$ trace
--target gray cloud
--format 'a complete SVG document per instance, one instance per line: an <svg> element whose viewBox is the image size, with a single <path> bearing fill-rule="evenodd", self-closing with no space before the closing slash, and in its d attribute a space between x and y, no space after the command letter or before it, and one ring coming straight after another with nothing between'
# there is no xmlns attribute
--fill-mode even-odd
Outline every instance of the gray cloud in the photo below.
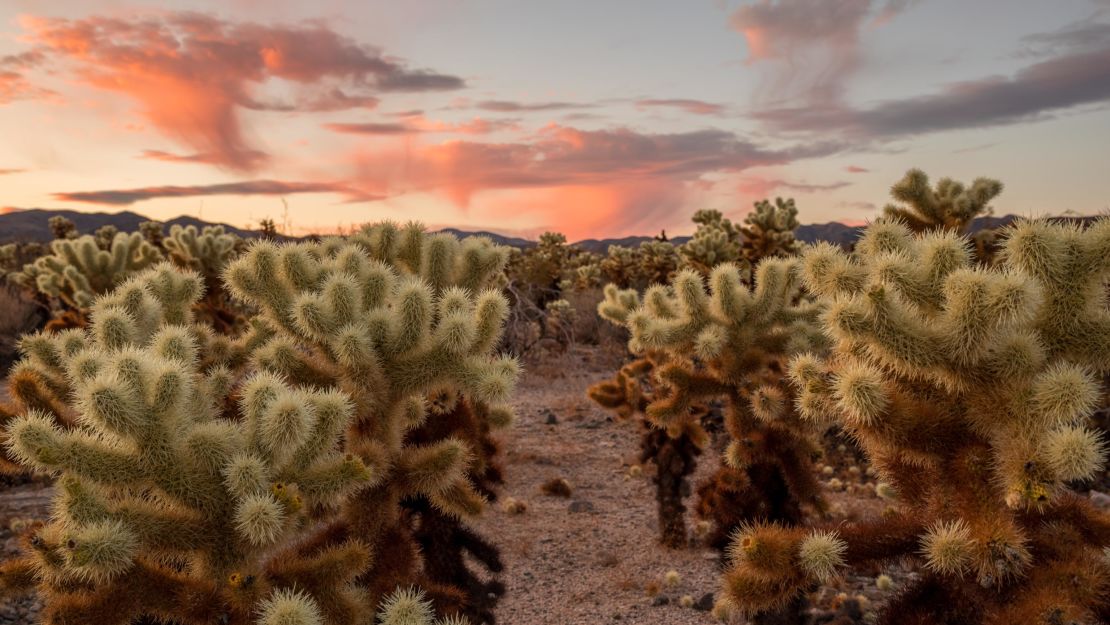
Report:
<svg viewBox="0 0 1110 625"><path fill-rule="evenodd" d="M204 185L180 186L172 185L116 190L106 190L83 192L63 192L52 194L56 200L108 205L126 205L145 200L172 197L188 197L218 195L287 195L303 193L340 193L349 195L355 193L349 186L340 183L312 182L287 182L271 180L255 180L241 182Z"/></svg>
<svg viewBox="0 0 1110 625"><path fill-rule="evenodd" d="M951 84L936 94L883 102L871 108L858 109L836 104L824 107L804 107L771 109L757 112L754 116L776 130L822 132L836 129L861 138L886 138L940 131L1007 124L1041 118L1073 107L1110 101L1110 46L1099 49L1063 55L1027 66L1009 77L996 76Z"/></svg>

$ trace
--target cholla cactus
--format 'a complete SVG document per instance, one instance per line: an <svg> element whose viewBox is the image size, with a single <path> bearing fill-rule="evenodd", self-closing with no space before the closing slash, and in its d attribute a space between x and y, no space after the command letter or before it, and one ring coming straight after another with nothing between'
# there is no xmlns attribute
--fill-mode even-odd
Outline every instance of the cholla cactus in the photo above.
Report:
<svg viewBox="0 0 1110 625"><path fill-rule="evenodd" d="M692 238L687 242L678 248L683 258L683 265L693 269L707 277L716 265L738 262L741 257L741 230L736 226L718 210L698 210L692 219L698 226Z"/></svg>
<svg viewBox="0 0 1110 625"><path fill-rule="evenodd" d="M308 510L336 505L374 476L358 457L335 450L355 406L339 391L295 388L268 372L252 376L236 389L237 409L233 419L222 417L232 384L226 367L206 367L188 309L201 293L201 278L163 268L138 277L93 307L90 329L28 339L26 347L33 357L63 369L79 427L63 432L51 415L31 409L8 427L8 447L24 464L59 476L53 521L30 533L24 558L4 564L0 578L7 587L34 584L43 595L45 625L85 622L107 625L127 625L144 616L192 625L361 623L368 599L351 582L369 563L368 547L355 539L325 545L333 529L310 522Z"/></svg>
<svg viewBox="0 0 1110 625"><path fill-rule="evenodd" d="M636 281L641 288L645 288L654 284L665 284L669 283L678 269L679 261L679 253L673 244L667 241L652 240L642 242L637 250L637 266Z"/></svg>
<svg viewBox="0 0 1110 625"><path fill-rule="evenodd" d="M797 352L820 347L825 342L814 323L819 308L809 303L799 303L799 265L797 260L767 259L760 266L754 291L743 284L741 271L733 264L719 265L710 276L708 293L699 274L689 270L678 273L671 287L654 286L645 293L642 304L636 293L608 287L598 314L631 330L630 350L643 355L648 364L635 364L634 369L622 371L612 384L595 387L591 395L602 404L629 412L642 411L650 422L674 439L688 438L701 448L707 436L701 425L699 405L717 397L728 401L726 426L732 439L725 457L726 465L700 492L702 515L717 522L713 543L723 546L725 535L746 519L761 518L797 522L803 503L824 510L809 460L816 447L792 409L789 392L780 382L784 361ZM665 528L680 526L681 487L674 493L660 493L660 513ZM655 391L648 400L634 378L650 370Z"/></svg>
<svg viewBox="0 0 1110 625"><path fill-rule="evenodd" d="M378 616L378 624L383 625L469 625L469 621L463 617L455 616L437 619L435 615L434 607L422 591L413 587L407 588L398 588L383 601Z"/></svg>
<svg viewBox="0 0 1110 625"><path fill-rule="evenodd" d="M59 317L63 322L52 327L83 325L87 320L85 314L96 296L110 290L131 276L161 260L161 254L137 233L116 233L108 250L100 249L95 238L87 235L74 239L57 239L52 244L52 253L24 266L21 272L13 274L11 278L15 283L59 302L64 311L72 314L66 317Z"/></svg>
<svg viewBox="0 0 1110 625"><path fill-rule="evenodd" d="M797 249L794 232L800 224L797 219L797 209L793 199L775 198L773 205L768 199L754 203L754 211L748 214L740 228L743 237L742 256L754 266L764 258L774 256L790 256L796 253Z"/></svg>
<svg viewBox="0 0 1110 625"><path fill-rule="evenodd" d="M670 281L678 267L679 257L677 250L671 242L653 240L642 242L636 249L615 245L610 246L606 257L601 259L599 263L602 274L607 283L614 284L621 288L631 288L642 290L653 284L665 284Z"/></svg>
<svg viewBox="0 0 1110 625"><path fill-rule="evenodd" d="M174 225L162 243L170 259L178 266L198 272L205 279L205 297L198 305L197 311L200 317L220 332L232 333L244 318L230 300L221 280L222 272L230 261L240 253L242 240L238 236L225 232L224 226L206 226L201 232L193 225L185 227Z"/></svg>
<svg viewBox="0 0 1110 625"><path fill-rule="evenodd" d="M734 544L734 562L723 583L731 601L752 611L776 605L829 574L829 569L908 557L921 563L921 577L889 605L884 623L1101 623L1110 620L1110 605L1104 592L1110 573L1104 550L1110 545L1110 518L1067 489L1065 483L1089 478L1104 465L1104 444L1086 423L1100 396L1096 375L1110 370L1110 317L1104 285L1110 271L1110 221L1101 220L1087 230L1035 221L1018 223L1009 231L998 267L974 266L966 240L947 229L916 236L900 222L879 222L867 228L852 258L825 244L805 254L806 285L830 304L821 321L836 343L830 357L798 356L789 370L803 414L815 420L833 419L858 438L885 481L896 491L901 508L885 519L840 526L835 534L757 525L741 533ZM803 548L819 535L824 544L821 551Z"/></svg>
<svg viewBox="0 0 1110 625"><path fill-rule="evenodd" d="M74 239L79 236L76 225L73 221L63 216L56 215L48 218L48 225L54 239L59 239L63 240L70 239Z"/></svg>
<svg viewBox="0 0 1110 625"><path fill-rule="evenodd" d="M482 240L460 242L450 235L426 235L415 225L402 230L386 225L367 230L347 242L333 238L317 244L276 245L266 242L256 244L227 268L226 280L235 295L258 308L277 335L255 353L255 363L262 370L295 379L307 387L337 386L352 397L355 416L346 447L370 465L378 481L357 494L345 515L342 534L362 538L375 550L374 567L365 577L375 602L399 585L418 583L440 604L452 598L427 581L460 585L468 580L437 579L436 561L421 558L403 501L420 501L421 527L431 522L426 514L438 514L441 521L478 514L486 499L475 488L476 475L483 469L483 429L508 423L510 411L499 404L508 398L518 371L514 359L493 355L508 305L499 292L484 287L497 281L506 253ZM460 608L485 616L494 587L484 588ZM494 557L486 557L493 569L501 567ZM459 572L451 566L445 577Z"/></svg>
<svg viewBox="0 0 1110 625"><path fill-rule="evenodd" d="M155 221L140 222L138 231L148 243L160 249L162 249L165 236L162 223Z"/></svg>
<svg viewBox="0 0 1110 625"><path fill-rule="evenodd" d="M271 335L265 326L254 324L238 336L232 337L214 332L208 325L196 322L187 308L200 294L194 289L195 274L182 274L165 263L128 280L114 291L101 297L102 306L116 306L124 308L143 323L144 332L149 332L160 324L187 325L193 341L198 345L198 367L206 374L217 368L235 372L244 365L253 351ZM69 329L58 332L47 331L25 336L18 343L21 357L9 371L8 390L14 404L4 410L12 415L33 411L52 420L59 429L66 430L75 427L80 421L70 404L75 390L69 371L70 361L88 347L84 332L78 329ZM18 466L4 466L4 453L0 449L0 473L13 469L18 470ZM159 315L151 316L153 310L160 311Z"/></svg>
<svg viewBox="0 0 1110 625"><path fill-rule="evenodd" d="M169 235L162 242L170 259L177 265L197 272L204 277L207 283L217 281L225 267L235 256L239 236L225 232L224 226L205 226L201 232L193 225L185 226L175 225L170 228Z"/></svg>
<svg viewBox="0 0 1110 625"><path fill-rule="evenodd" d="M609 245L606 255L599 263L599 269L606 283L614 284L621 288L629 288L633 286L637 269L638 259L635 251L631 248L618 245Z"/></svg>
<svg viewBox="0 0 1110 625"><path fill-rule="evenodd" d="M907 206L888 204L883 211L886 217L902 220L914 233L940 229L963 234L976 217L990 213L989 203L1003 191L1002 182L986 178L977 178L969 187L948 178L939 179L935 189L930 188L927 175L919 169L910 169L904 177L891 188L891 195Z"/></svg>

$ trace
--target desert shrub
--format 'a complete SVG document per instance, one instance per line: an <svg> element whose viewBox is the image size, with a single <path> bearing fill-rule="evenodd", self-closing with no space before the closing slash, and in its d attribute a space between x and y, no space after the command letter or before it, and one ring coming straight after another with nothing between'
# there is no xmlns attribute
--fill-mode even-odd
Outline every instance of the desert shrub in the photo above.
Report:
<svg viewBox="0 0 1110 625"><path fill-rule="evenodd" d="M751 612L779 605L812 585L826 581L843 568L893 560L913 561L918 575L888 606L880 623L1101 623L1109 620L1107 548L1110 544L1110 517L1068 489L1067 482L1087 478L1104 465L1104 444L1087 422L1099 399L1098 376L1110 369L1110 317L1104 285L1110 271L1110 221L1102 220L1087 229L1038 221L1020 222L1008 231L999 262L994 268L972 263L968 241L949 228L916 235L900 221L879 222L867 228L852 257L826 244L805 254L805 283L828 306L820 321L835 343L829 355L798 355L789 368L800 412L809 419L838 423L859 440L882 477L897 495L898 508L882 518L830 527L800 528L756 524L738 534L732 544L732 563L722 582L730 601Z"/></svg>
<svg viewBox="0 0 1110 625"><path fill-rule="evenodd" d="M9 285L0 284L0 374L5 373L16 360L18 352L18 337L26 333L32 332L44 322L42 310L21 291Z"/></svg>

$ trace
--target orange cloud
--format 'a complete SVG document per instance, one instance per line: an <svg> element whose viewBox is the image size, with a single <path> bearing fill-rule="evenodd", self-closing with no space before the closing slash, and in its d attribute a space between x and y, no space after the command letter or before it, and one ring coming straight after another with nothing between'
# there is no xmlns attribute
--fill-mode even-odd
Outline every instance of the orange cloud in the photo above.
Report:
<svg viewBox="0 0 1110 625"><path fill-rule="evenodd" d="M461 207L470 207L475 196L485 191L529 188L526 201L516 196L512 207L484 197L475 210L519 217L523 213L533 213L558 224L559 229L575 236L594 230L622 232L645 228L672 219L689 191L697 189L704 174L739 172L751 167L783 164L801 158L831 154L841 146L824 144L770 151L725 131L709 130L671 134L646 134L623 128L589 131L551 124L525 142L491 143L457 140L430 145L407 141L403 146L383 150L363 149L353 156L355 170L351 184L371 196L390 196L413 192L434 192L444 195Z"/></svg>
<svg viewBox="0 0 1110 625"><path fill-rule="evenodd" d="M28 39L47 54L67 62L81 81L100 89L122 93L140 103L142 114L161 132L225 167L237 170L254 170L266 159L246 138L238 109L324 111L377 106L377 92L457 89L464 85L460 78L424 70L413 70L373 49L342 36L321 25L271 26L245 22L231 22L198 13L174 12L127 19L93 17L77 20L34 17L21 18ZM266 96L263 86L275 77L294 85L293 97L282 100ZM0 98L5 80L0 75Z"/></svg>

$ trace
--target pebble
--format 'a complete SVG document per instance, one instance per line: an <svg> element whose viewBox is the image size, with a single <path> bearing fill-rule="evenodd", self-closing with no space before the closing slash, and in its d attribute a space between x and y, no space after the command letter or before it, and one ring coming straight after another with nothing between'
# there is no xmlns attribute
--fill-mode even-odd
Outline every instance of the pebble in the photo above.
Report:
<svg viewBox="0 0 1110 625"><path fill-rule="evenodd" d="M593 512L595 508L591 501L579 500L570 503L567 510L571 513Z"/></svg>
<svg viewBox="0 0 1110 625"><path fill-rule="evenodd" d="M706 612L710 611L713 607L715 603L715 597L713 593L707 593L702 596L694 603L693 608L696 610Z"/></svg>

